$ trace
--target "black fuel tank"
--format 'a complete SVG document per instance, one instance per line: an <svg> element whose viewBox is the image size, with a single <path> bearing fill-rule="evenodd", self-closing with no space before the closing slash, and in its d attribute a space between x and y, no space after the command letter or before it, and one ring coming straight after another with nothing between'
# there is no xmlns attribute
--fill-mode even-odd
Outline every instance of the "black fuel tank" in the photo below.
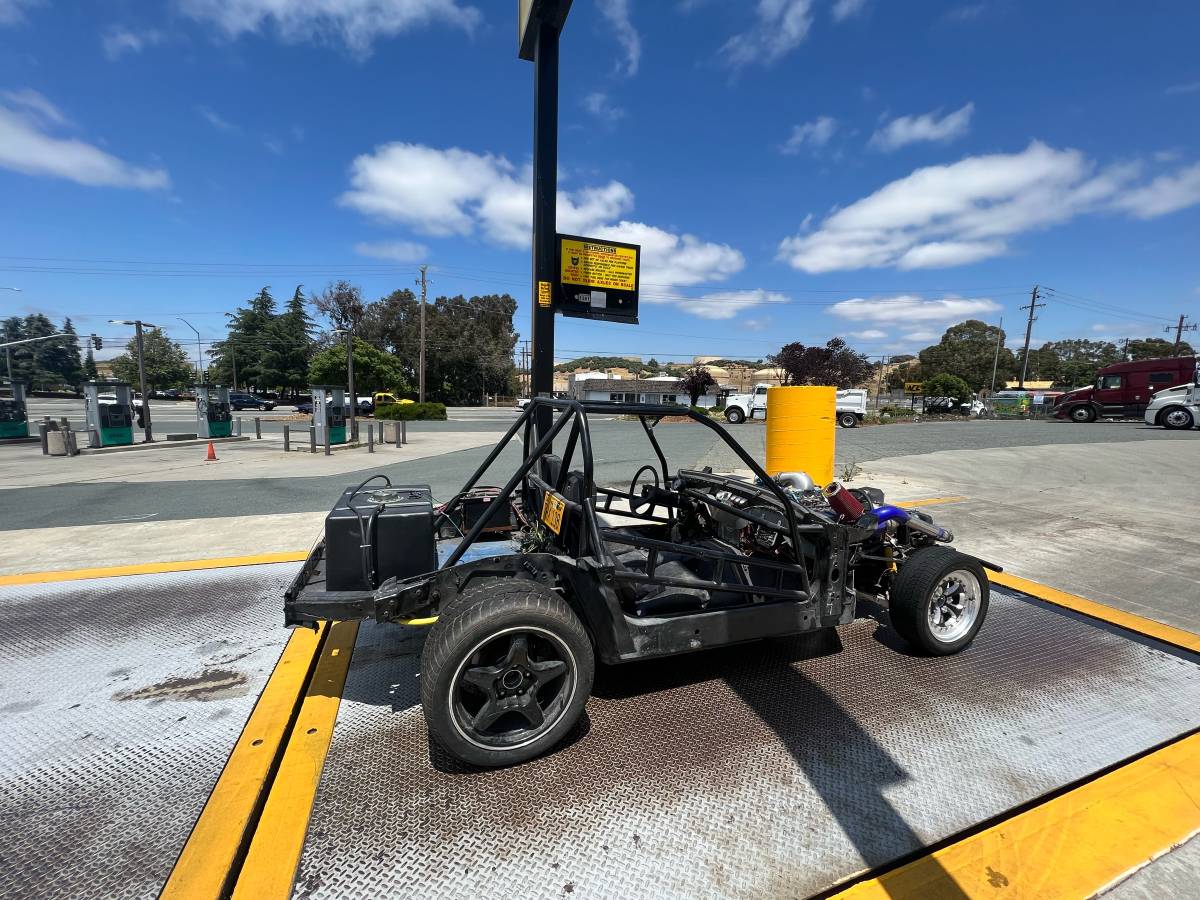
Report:
<svg viewBox="0 0 1200 900"><path fill-rule="evenodd" d="M325 521L326 590L371 590L390 577L406 578L435 570L437 566L431 488L426 485L396 485L361 490L351 498L355 488L347 488ZM367 528L368 560L375 573L373 585L364 576L360 516L362 527ZM378 508L378 513L372 526L368 527L368 521Z"/></svg>

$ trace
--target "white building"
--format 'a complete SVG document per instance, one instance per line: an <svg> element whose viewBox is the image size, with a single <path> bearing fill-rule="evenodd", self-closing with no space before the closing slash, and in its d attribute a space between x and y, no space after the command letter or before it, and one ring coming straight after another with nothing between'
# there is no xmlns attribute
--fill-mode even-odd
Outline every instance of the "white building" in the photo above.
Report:
<svg viewBox="0 0 1200 900"><path fill-rule="evenodd" d="M569 394L576 399L590 401L687 405L689 401L687 393L680 388L682 379L668 376L658 376L648 379L626 379L594 377L595 373L586 373L589 377L573 377ZM700 407L709 408L717 404L718 395L714 388L714 392L700 396L698 403Z"/></svg>

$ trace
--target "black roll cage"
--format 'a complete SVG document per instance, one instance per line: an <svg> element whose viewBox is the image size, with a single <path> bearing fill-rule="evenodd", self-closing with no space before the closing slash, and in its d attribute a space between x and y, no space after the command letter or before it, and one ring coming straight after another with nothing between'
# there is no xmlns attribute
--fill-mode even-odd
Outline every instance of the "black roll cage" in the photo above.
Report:
<svg viewBox="0 0 1200 900"><path fill-rule="evenodd" d="M672 579L655 576L654 571L659 552L681 552L716 562L716 577L709 586L742 593L797 598L809 595L809 576L801 558L796 565L755 558L754 568L775 571L778 580L775 587L724 582L721 577L726 566L747 563L741 555L681 545L599 527L594 502L598 492L605 495L603 510L610 511L613 498L634 499L628 492L595 486L592 449L587 417L589 413L637 416L660 464L664 486L671 478L666 457L652 430L666 416L685 416L717 433L724 442L759 479L753 490L773 495L787 519L786 530L708 496L698 497L765 527L785 533L799 553L801 533L826 532L826 525L800 526L793 503L766 471L714 421L687 408L673 405L580 400L534 397L462 488L441 510L435 528L443 517L449 517L518 432L522 432L523 462L439 569L445 570L455 566L501 508L506 508L513 494L526 480L560 497L570 513L582 513L582 527L574 532L576 558L592 556L603 566L614 566L615 560L601 533L612 542L648 550L647 573L614 572L622 580L672 585ZM554 440L570 424L571 428L558 469L551 484L536 467L552 448ZM582 482L577 501L562 496L577 449L582 457ZM628 511L620 510L620 515L654 524L674 524L674 509L668 504L666 518L635 512L631 505ZM539 439L534 431L538 410L548 408L556 413L549 430ZM802 591L783 588L783 575L800 571ZM679 586L697 587L694 582L680 582ZM704 480L701 472L689 475Z"/></svg>

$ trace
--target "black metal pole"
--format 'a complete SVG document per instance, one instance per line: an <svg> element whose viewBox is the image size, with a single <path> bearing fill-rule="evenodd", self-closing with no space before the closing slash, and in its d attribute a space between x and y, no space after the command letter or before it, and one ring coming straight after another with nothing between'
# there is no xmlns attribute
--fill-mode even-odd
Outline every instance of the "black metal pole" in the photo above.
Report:
<svg viewBox="0 0 1200 900"><path fill-rule="evenodd" d="M148 443L153 441L150 406L145 373L143 335L143 323L139 319L135 322L136 334L136 344L138 355L138 365L139 385L142 396L142 407L144 434L144 441Z"/></svg>
<svg viewBox="0 0 1200 900"><path fill-rule="evenodd" d="M540 282L552 287L556 282L556 218L559 49L559 30L542 20L539 25L535 55L534 154L533 165L533 251L531 397L542 395L551 396L553 388L554 306L539 303ZM535 410L537 434L540 438L550 430L553 410L540 406Z"/></svg>

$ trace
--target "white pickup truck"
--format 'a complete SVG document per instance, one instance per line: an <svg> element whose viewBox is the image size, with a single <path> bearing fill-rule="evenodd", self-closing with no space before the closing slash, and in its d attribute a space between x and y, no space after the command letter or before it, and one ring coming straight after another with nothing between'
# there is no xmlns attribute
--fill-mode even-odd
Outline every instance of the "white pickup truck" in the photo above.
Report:
<svg viewBox="0 0 1200 900"><path fill-rule="evenodd" d="M726 419L732 424L739 424L750 418L766 418L768 384L757 384L752 393L731 395L726 399L725 410ZM848 389L836 391L836 413L838 424L846 428L856 427L864 419L867 408L867 391L863 389Z"/></svg>

